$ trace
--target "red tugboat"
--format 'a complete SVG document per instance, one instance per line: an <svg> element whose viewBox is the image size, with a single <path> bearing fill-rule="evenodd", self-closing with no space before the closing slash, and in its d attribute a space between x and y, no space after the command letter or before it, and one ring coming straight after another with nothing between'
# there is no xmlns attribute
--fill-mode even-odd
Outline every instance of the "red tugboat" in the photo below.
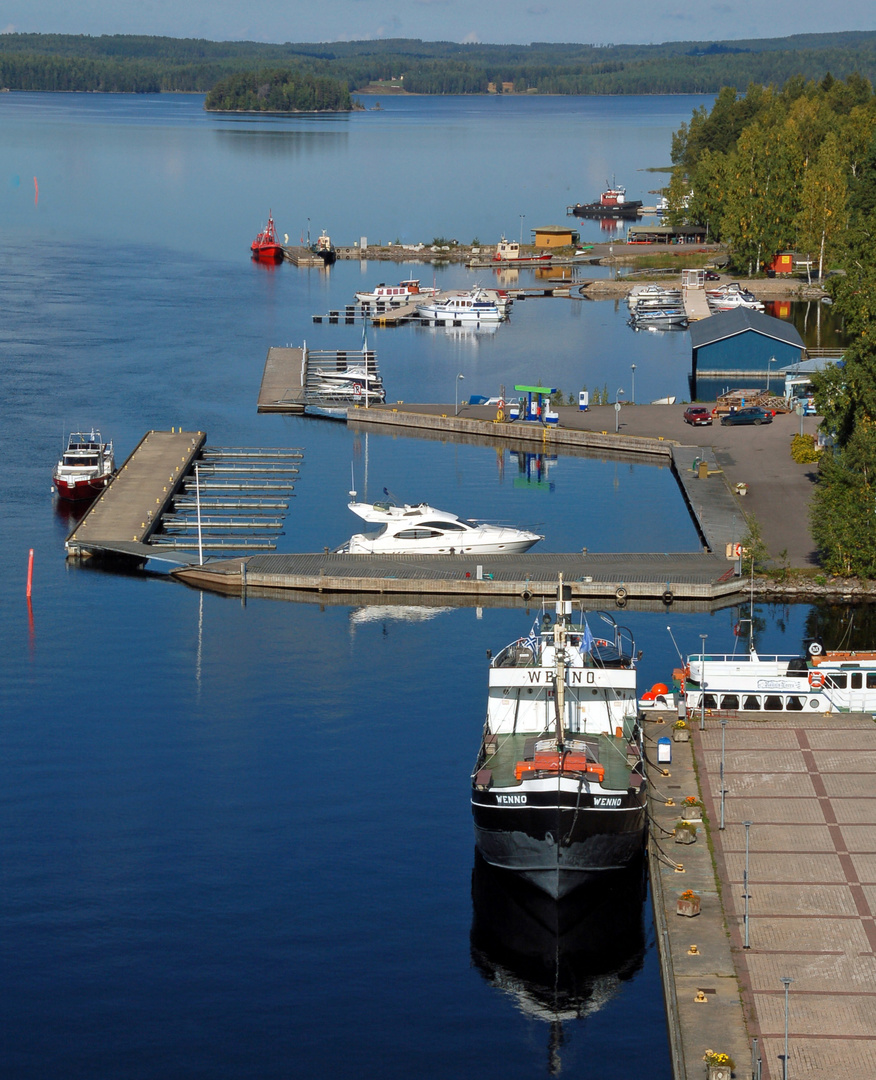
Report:
<svg viewBox="0 0 876 1080"><path fill-rule="evenodd" d="M278 262L283 260L284 256L282 245L278 241L272 216L269 211L268 222L264 230L258 234L251 246L252 258L258 261L269 262Z"/></svg>
<svg viewBox="0 0 876 1080"><path fill-rule="evenodd" d="M100 433L93 429L89 432L74 432L70 434L67 446L53 472L53 483L60 498L71 501L92 500L110 484L114 473L114 458L112 442L103 442Z"/></svg>

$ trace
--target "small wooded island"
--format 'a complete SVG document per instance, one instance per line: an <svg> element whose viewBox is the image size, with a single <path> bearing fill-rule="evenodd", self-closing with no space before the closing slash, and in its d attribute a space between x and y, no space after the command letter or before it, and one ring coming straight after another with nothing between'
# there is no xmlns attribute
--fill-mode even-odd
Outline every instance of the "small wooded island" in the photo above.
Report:
<svg viewBox="0 0 876 1080"><path fill-rule="evenodd" d="M305 71L282 69L265 69L260 71L238 73L220 81L207 93L204 106L207 111L292 113L297 112L333 112L352 111L353 103L347 85L330 77L314 75Z"/></svg>

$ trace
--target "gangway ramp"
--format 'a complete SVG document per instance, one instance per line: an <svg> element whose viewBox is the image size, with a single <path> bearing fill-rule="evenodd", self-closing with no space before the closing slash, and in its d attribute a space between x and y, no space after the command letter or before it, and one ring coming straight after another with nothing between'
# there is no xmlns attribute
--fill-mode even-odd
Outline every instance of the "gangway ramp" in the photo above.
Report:
<svg viewBox="0 0 876 1080"><path fill-rule="evenodd" d="M120 550L120 545L145 544L160 524L162 515L168 507L205 443L206 433L173 429L169 431L151 431L146 434L108 486L69 535L65 543L68 555L90 554L100 550Z"/></svg>

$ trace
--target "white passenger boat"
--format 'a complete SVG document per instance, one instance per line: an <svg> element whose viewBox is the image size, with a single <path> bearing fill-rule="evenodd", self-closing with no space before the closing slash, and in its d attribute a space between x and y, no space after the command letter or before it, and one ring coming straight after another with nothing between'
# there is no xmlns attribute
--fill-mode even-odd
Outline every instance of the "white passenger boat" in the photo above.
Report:
<svg viewBox="0 0 876 1080"><path fill-rule="evenodd" d="M589 617L604 619L611 628L604 639L595 637L586 617L573 622L570 590L560 580L555 619L548 613L538 616L529 634L504 647L490 662L488 703L482 743L472 775L472 806L477 850L489 864L518 874L557 900L591 879L631 865L642 855L646 832L646 794L640 730L637 718L636 666L638 656L631 634L601 612Z"/></svg>
<svg viewBox="0 0 876 1080"><path fill-rule="evenodd" d="M768 655L758 653L753 646L744 654L690 654L681 673L686 706L693 712L708 710L751 713L768 712L811 713L863 712L876 713L876 652L852 652L824 651L819 642L811 642L805 655Z"/></svg>
<svg viewBox="0 0 876 1080"><path fill-rule="evenodd" d="M462 519L454 514L436 509L425 503L416 505L398 504L388 498L375 503L349 502L349 509L366 522L377 527L372 532L355 534L343 545L335 550L339 553L364 554L491 554L524 552L543 539L542 535L515 528Z"/></svg>

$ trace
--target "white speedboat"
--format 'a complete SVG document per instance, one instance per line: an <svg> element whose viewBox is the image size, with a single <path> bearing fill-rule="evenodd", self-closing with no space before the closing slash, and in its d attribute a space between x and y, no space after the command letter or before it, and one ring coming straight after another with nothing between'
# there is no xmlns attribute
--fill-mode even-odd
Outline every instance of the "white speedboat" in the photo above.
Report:
<svg viewBox="0 0 876 1080"><path fill-rule="evenodd" d="M377 373L367 371L364 367L352 367L333 372L315 367L308 377L308 392L310 396L326 399L342 398L351 400L355 403L385 403L385 391L382 379Z"/></svg>
<svg viewBox="0 0 876 1080"><path fill-rule="evenodd" d="M476 289L468 293L449 296L435 299L430 303L417 306L417 311L419 316L426 321L453 324L499 323L504 317L497 303L483 295L483 290Z"/></svg>
<svg viewBox="0 0 876 1080"><path fill-rule="evenodd" d="M675 326L685 328L688 324L688 317L684 308L676 307L668 307L666 308L644 309L643 310L635 309L630 320L633 325L637 327L649 326L662 327Z"/></svg>
<svg viewBox="0 0 876 1080"><path fill-rule="evenodd" d="M736 308L744 308L763 312L765 305L757 300L749 291L735 291L719 296L708 296L709 307L714 310L732 310Z"/></svg>
<svg viewBox="0 0 876 1080"><path fill-rule="evenodd" d="M414 505L399 505L388 499L374 503L349 502L349 509L369 524L377 527L371 532L355 534L343 545L336 549L336 553L369 554L492 554L525 552L541 539L542 535L510 527L462 519L454 514L436 509L425 503Z"/></svg>
<svg viewBox="0 0 876 1080"><path fill-rule="evenodd" d="M555 619L547 612L537 617L528 636L513 641L490 660L487 713L480 750L472 774L472 806L477 850L489 864L514 872L557 900L589 881L634 864L642 854L646 835L646 793L640 729L637 721L636 650L631 635L605 614L593 615L612 626L604 639L595 636L586 618L573 622L570 590L560 580Z"/></svg>
<svg viewBox="0 0 876 1080"><path fill-rule="evenodd" d="M628 305L631 309L641 302L648 300L671 300L677 303L681 301L681 290L674 288L669 288L652 283L650 284L633 286L627 298Z"/></svg>
<svg viewBox="0 0 876 1080"><path fill-rule="evenodd" d="M806 655L767 655L758 653L752 645L747 652L739 654L719 654L701 653L689 655L681 672L682 690L688 710L692 713L716 710L723 712L757 713L761 712L818 713L859 712L876 713L876 652L850 652L824 651L820 643L814 640L809 646Z"/></svg>
<svg viewBox="0 0 876 1080"><path fill-rule="evenodd" d="M99 431L93 429L89 432L74 432L70 434L67 445L53 472L53 484L60 498L72 501L83 501L93 499L108 486L112 479L115 467L112 442L103 442Z"/></svg>

